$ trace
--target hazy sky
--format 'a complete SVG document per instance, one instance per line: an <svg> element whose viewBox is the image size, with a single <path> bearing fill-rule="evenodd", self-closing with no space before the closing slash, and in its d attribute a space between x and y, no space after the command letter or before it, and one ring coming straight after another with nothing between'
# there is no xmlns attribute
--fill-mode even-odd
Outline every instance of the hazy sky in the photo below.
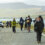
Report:
<svg viewBox="0 0 45 45"><path fill-rule="evenodd" d="M45 6L45 0L0 0L0 3L5 3L16 2L23 2L30 5L40 5Z"/></svg>

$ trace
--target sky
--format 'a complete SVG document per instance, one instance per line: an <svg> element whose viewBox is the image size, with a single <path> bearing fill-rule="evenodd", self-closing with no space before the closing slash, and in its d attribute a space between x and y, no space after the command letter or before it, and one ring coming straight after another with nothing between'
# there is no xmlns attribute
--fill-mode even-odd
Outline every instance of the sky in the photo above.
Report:
<svg viewBox="0 0 45 45"><path fill-rule="evenodd" d="M45 0L0 0L0 3L9 3L16 2L14 3L18 2L22 2L25 3L29 5L34 5L45 6Z"/></svg>

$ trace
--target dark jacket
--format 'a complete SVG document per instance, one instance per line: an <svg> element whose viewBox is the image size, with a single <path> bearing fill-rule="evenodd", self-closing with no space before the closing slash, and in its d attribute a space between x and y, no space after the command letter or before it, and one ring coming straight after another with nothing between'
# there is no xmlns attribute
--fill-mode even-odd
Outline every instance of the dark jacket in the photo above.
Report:
<svg viewBox="0 0 45 45"><path fill-rule="evenodd" d="M41 21L37 22L35 22L34 26L34 30L37 32L43 32L44 27L44 23Z"/></svg>
<svg viewBox="0 0 45 45"><path fill-rule="evenodd" d="M23 24L24 22L23 18L20 18L20 22L18 23Z"/></svg>

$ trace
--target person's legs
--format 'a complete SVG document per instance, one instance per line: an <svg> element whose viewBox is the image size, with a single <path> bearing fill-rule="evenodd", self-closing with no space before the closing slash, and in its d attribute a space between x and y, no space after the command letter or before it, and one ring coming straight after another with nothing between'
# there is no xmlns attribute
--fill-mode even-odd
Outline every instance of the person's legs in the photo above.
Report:
<svg viewBox="0 0 45 45"><path fill-rule="evenodd" d="M27 30L27 22L25 25L25 30Z"/></svg>
<svg viewBox="0 0 45 45"><path fill-rule="evenodd" d="M20 28L22 31L22 25L20 23Z"/></svg>
<svg viewBox="0 0 45 45"><path fill-rule="evenodd" d="M39 36L40 36L38 31L37 34L37 43L39 43Z"/></svg>
<svg viewBox="0 0 45 45"><path fill-rule="evenodd" d="M37 42L40 43L41 41L41 33L39 32L37 32Z"/></svg>
<svg viewBox="0 0 45 45"><path fill-rule="evenodd" d="M23 28L23 24L21 24L21 32Z"/></svg>
<svg viewBox="0 0 45 45"><path fill-rule="evenodd" d="M16 32L16 27L14 27L15 29L15 34Z"/></svg>
<svg viewBox="0 0 45 45"><path fill-rule="evenodd" d="M29 33L29 28L30 30L29 25L29 24L27 24L27 29Z"/></svg>
<svg viewBox="0 0 45 45"><path fill-rule="evenodd" d="M41 38L42 34L41 36L42 33L40 31L39 36L39 40L41 43Z"/></svg>
<svg viewBox="0 0 45 45"><path fill-rule="evenodd" d="M29 25L28 31L30 32L30 27Z"/></svg>
<svg viewBox="0 0 45 45"><path fill-rule="evenodd" d="M12 27L13 31L14 33L14 27Z"/></svg>
<svg viewBox="0 0 45 45"><path fill-rule="evenodd" d="M29 27L27 27L28 33L29 31Z"/></svg>
<svg viewBox="0 0 45 45"><path fill-rule="evenodd" d="M37 43L38 41L38 37L39 35L37 31L37 33Z"/></svg>
<svg viewBox="0 0 45 45"><path fill-rule="evenodd" d="M30 24L28 24L28 32L30 32Z"/></svg>
<svg viewBox="0 0 45 45"><path fill-rule="evenodd" d="M22 24L20 24L20 28L22 32Z"/></svg>
<svg viewBox="0 0 45 45"><path fill-rule="evenodd" d="M13 27L13 32L15 33L16 32L15 27L14 25Z"/></svg>

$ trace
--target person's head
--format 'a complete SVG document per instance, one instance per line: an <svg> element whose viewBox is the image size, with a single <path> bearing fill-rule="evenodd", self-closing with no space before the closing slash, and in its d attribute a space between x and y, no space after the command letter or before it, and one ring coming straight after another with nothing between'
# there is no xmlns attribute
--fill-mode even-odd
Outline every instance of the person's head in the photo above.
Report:
<svg viewBox="0 0 45 45"><path fill-rule="evenodd" d="M42 16L39 16L39 17L43 22L43 20Z"/></svg>
<svg viewBox="0 0 45 45"><path fill-rule="evenodd" d="M30 18L29 14L28 17Z"/></svg>
<svg viewBox="0 0 45 45"><path fill-rule="evenodd" d="M28 17L30 17L29 14Z"/></svg>
<svg viewBox="0 0 45 45"><path fill-rule="evenodd" d="M41 20L38 16L36 19L36 21L40 21Z"/></svg>
<svg viewBox="0 0 45 45"><path fill-rule="evenodd" d="M19 18L22 19L22 18L23 17Z"/></svg>
<svg viewBox="0 0 45 45"><path fill-rule="evenodd" d="M42 18L41 14L39 17L40 18Z"/></svg>
<svg viewBox="0 0 45 45"><path fill-rule="evenodd" d="M21 16L21 18L22 18L22 17Z"/></svg>

